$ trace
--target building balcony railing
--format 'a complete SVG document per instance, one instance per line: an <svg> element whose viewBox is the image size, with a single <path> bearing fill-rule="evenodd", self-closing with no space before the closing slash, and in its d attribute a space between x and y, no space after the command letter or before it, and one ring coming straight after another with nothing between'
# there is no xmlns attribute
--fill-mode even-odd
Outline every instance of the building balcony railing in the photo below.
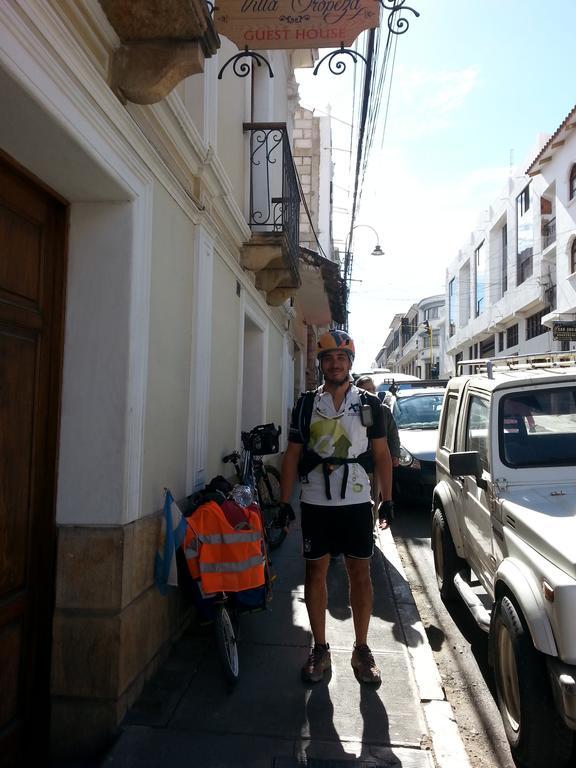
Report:
<svg viewBox="0 0 576 768"><path fill-rule="evenodd" d="M553 244L556 240L556 218L552 218L542 223L542 248L543 250Z"/></svg>
<svg viewBox="0 0 576 768"><path fill-rule="evenodd" d="M299 246L300 190L285 123L245 123L243 127L249 138L250 188L248 223L252 232L252 237L242 250L242 263L246 268L256 272L256 286L267 293L267 301L272 304L279 304L294 293L300 284L298 264Z"/></svg>

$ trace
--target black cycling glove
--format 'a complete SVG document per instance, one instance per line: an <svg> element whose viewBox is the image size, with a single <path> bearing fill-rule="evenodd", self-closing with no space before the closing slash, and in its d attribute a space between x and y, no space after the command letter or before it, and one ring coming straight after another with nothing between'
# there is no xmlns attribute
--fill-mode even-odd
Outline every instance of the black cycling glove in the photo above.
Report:
<svg viewBox="0 0 576 768"><path fill-rule="evenodd" d="M387 501L381 501L378 507L378 515L379 521L388 520L393 519L394 515L394 505L392 499Z"/></svg>
<svg viewBox="0 0 576 768"><path fill-rule="evenodd" d="M284 518L284 523L287 527L295 518L295 514L292 507L289 503L285 502L279 502L278 506L282 515Z"/></svg>

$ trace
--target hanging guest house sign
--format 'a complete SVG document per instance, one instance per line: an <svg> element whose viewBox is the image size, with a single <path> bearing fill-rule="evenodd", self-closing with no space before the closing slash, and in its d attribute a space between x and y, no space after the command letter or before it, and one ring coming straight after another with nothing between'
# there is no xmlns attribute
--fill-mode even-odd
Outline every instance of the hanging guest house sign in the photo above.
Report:
<svg viewBox="0 0 576 768"><path fill-rule="evenodd" d="M362 31L379 26L379 0L217 0L214 18L218 33L226 37L242 49L286 49L336 47L342 44L350 46Z"/></svg>

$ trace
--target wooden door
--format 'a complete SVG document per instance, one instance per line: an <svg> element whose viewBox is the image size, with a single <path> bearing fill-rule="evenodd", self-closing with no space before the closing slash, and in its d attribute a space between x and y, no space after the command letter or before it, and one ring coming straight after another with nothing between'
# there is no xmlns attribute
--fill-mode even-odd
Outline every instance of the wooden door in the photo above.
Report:
<svg viewBox="0 0 576 768"><path fill-rule="evenodd" d="M48 755L50 646L54 593L56 541L55 504L56 451L60 395L62 328L64 297L66 206L0 153L0 752L3 764L20 764L31 748Z"/></svg>

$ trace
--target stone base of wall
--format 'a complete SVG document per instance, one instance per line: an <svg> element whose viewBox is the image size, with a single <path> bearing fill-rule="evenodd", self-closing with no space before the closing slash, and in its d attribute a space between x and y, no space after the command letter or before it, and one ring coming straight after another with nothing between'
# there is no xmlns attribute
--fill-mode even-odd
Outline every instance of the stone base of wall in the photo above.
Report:
<svg viewBox="0 0 576 768"><path fill-rule="evenodd" d="M53 755L82 756L105 749L112 741L127 710L135 701L147 681L166 657L172 644L193 616L190 604L176 591L163 597L153 584L153 565L159 539L161 517L159 513L124 526L112 527L63 526L59 528L56 603L53 626L51 692L51 741Z"/></svg>

